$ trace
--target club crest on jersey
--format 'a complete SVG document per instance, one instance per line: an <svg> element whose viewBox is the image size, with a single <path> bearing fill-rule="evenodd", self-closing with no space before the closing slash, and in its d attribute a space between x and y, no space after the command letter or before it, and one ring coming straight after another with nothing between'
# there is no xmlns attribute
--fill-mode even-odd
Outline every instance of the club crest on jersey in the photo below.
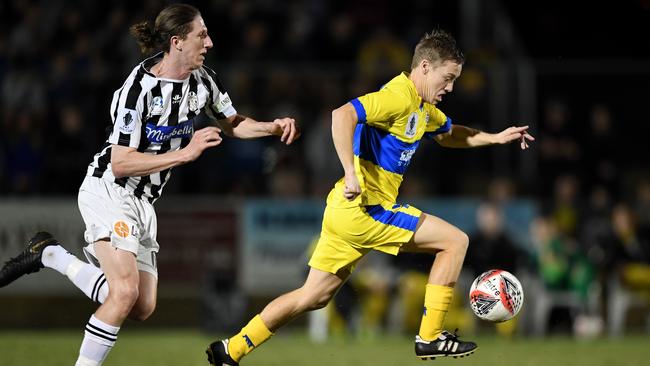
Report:
<svg viewBox="0 0 650 366"><path fill-rule="evenodd" d="M418 116L418 112L414 112L409 115L407 122L405 131L405 135L407 138L411 138L415 136L417 131Z"/></svg>
<svg viewBox="0 0 650 366"><path fill-rule="evenodd" d="M118 114L118 118L116 119L116 123L120 124L118 128L120 132L127 134L131 134L135 129L134 116L137 112L133 110L128 109L124 109Z"/></svg>
<svg viewBox="0 0 650 366"><path fill-rule="evenodd" d="M157 115L162 115L163 113L164 106L163 99L161 96L157 96L152 99L149 110L149 113L148 117L154 116Z"/></svg>
<svg viewBox="0 0 650 366"><path fill-rule="evenodd" d="M190 111L194 112L199 109L198 104L198 99L197 95L194 91L190 91L188 95L188 107Z"/></svg>

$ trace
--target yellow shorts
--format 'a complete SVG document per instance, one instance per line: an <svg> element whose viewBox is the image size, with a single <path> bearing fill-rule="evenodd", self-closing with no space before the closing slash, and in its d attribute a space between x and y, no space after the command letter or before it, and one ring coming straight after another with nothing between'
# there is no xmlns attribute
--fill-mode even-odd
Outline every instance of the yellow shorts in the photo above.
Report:
<svg viewBox="0 0 650 366"><path fill-rule="evenodd" d="M345 208L336 208L326 207L323 220L320 238L309 262L311 267L334 274L338 273L341 269L347 269L351 272L355 263L371 250L377 250L393 255L397 255L402 245L409 242L414 234L422 211L409 205L400 205L390 202L385 202L380 205L360 206Z"/></svg>

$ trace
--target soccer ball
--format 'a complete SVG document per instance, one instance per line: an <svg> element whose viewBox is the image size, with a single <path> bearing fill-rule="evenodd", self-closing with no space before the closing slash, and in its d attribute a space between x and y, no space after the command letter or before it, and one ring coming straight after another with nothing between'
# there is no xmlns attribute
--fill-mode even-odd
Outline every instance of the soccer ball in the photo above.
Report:
<svg viewBox="0 0 650 366"><path fill-rule="evenodd" d="M470 287L469 298L471 308L476 315L481 319L493 322L503 322L511 319L519 312L522 307L524 299L524 295L522 285L516 277L507 271L497 269L493 269L483 273L476 278Z"/></svg>

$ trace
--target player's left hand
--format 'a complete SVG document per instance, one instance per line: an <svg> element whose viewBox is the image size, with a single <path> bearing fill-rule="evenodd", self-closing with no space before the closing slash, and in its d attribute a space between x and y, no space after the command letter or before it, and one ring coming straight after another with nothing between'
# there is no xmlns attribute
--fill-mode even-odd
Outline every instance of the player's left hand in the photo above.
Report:
<svg viewBox="0 0 650 366"><path fill-rule="evenodd" d="M528 141L535 141L534 137L528 133L529 126L520 126L518 127L514 126L506 129L496 135L496 142L499 144L505 144L510 143L518 139L520 143L520 147L523 151L529 147Z"/></svg>
<svg viewBox="0 0 650 366"><path fill-rule="evenodd" d="M275 124L277 133L274 134L281 136L281 141L288 145L295 141L299 137L301 133L296 123L295 119L291 118L282 118L273 120L273 124Z"/></svg>

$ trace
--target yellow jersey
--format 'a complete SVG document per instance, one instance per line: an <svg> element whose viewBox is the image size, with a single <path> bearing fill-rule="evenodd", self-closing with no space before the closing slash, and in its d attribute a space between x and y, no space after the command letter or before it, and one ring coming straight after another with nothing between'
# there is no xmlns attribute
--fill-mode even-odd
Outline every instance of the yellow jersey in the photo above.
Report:
<svg viewBox="0 0 650 366"><path fill-rule="evenodd" d="M417 149L422 138L432 138L436 135L450 131L452 120L432 104L424 102L417 92L414 84L408 77L408 73L402 73L383 86L379 91L367 94L351 101L356 111L358 119L353 139L354 165L362 192L356 199L349 201L343 195L345 184L343 179L339 180L328 195L327 204L331 207L345 207L375 205L385 202L396 202L398 191L411 159Z"/></svg>

